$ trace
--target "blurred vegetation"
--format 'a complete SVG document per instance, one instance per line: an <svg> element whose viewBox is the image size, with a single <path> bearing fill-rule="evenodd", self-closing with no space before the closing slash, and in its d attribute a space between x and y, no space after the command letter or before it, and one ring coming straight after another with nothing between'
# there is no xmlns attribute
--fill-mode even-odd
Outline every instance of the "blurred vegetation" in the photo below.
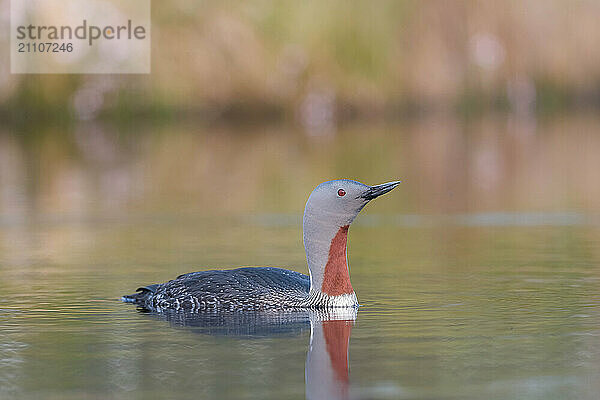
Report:
<svg viewBox="0 0 600 400"><path fill-rule="evenodd" d="M8 59L0 60L0 121L20 126L24 123L67 123L74 120L107 119L124 123L192 118L204 121L219 119L249 121L295 120L310 128L355 118L394 118L440 110L470 115L495 110L523 113L552 113L563 109L596 108L600 105L600 2L580 0L470 1L400 1L382 0L375 3L360 1L251 1L177 1L152 3L152 75L8 75ZM8 47L8 38L2 37L0 43ZM8 14L8 7L0 7L0 13Z"/></svg>

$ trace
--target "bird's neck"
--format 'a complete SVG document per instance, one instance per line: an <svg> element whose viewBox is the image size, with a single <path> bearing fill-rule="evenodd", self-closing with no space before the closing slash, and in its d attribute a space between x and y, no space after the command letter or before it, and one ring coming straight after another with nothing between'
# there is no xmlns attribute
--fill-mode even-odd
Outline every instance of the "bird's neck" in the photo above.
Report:
<svg viewBox="0 0 600 400"><path fill-rule="evenodd" d="M340 296L346 298L349 294L355 299L354 292L350 280L347 259L347 237L349 225L339 226L328 224L321 219L305 214L303 226L304 230L304 242L310 275L311 286L310 290L312 294L318 294L333 297Z"/></svg>

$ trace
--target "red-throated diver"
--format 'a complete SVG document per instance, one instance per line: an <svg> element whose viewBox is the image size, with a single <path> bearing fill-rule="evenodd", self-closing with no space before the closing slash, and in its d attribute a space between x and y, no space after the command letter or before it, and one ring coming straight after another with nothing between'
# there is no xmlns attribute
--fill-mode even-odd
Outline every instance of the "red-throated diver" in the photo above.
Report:
<svg viewBox="0 0 600 400"><path fill-rule="evenodd" d="M248 267L229 270L200 271L182 275L166 283L149 285L137 289L137 293L123 297L122 301L134 303L151 310L182 309L194 311L211 310L248 310L306 308L358 307L357 297L350 282L346 250L348 228L357 215L369 201L395 188L400 182L396 181L374 186L370 186L348 179L323 182L313 190L305 206L303 221L303 239L310 276L289 270L271 267Z"/></svg>

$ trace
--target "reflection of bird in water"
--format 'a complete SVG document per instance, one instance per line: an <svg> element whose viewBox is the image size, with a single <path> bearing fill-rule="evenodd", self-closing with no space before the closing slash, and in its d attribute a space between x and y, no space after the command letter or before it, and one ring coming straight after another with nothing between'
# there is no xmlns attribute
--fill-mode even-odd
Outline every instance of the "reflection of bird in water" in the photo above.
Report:
<svg viewBox="0 0 600 400"><path fill-rule="evenodd" d="M192 312L188 310L165 310L161 312L146 312L160 319L168 320L173 327L184 327L198 333L220 336L251 337L269 337L283 335L298 335L310 327L310 341L305 364L305 390L307 399L348 399L350 386L348 356L349 341L353 324L357 315L357 307L344 308L308 309L223 312Z"/></svg>
<svg viewBox="0 0 600 400"><path fill-rule="evenodd" d="M311 338L305 366L306 399L349 399L349 375L348 350L351 331L356 315L346 314L331 315L329 319L311 318Z"/></svg>
<svg viewBox="0 0 600 400"><path fill-rule="evenodd" d="M229 270L195 272L182 275L166 283L149 285L138 289L136 294L123 296L123 301L135 303L150 310L183 309L194 311L217 310L257 310L303 308L358 307L357 298L350 282L346 252L347 233L350 224L365 205L371 200L395 188L400 182L391 182L375 186L370 186L351 180L343 179L323 183L316 187L307 201L303 217L304 243L310 276L284 269L268 267L244 268Z"/></svg>

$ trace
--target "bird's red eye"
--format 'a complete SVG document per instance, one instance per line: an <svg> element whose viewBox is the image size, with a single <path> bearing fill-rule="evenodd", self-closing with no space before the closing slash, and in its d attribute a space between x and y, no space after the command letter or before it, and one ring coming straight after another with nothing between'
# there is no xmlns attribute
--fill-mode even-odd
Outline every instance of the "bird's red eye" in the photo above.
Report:
<svg viewBox="0 0 600 400"><path fill-rule="evenodd" d="M338 196L342 197L346 195L346 191L342 189L339 189L337 193L338 193Z"/></svg>

